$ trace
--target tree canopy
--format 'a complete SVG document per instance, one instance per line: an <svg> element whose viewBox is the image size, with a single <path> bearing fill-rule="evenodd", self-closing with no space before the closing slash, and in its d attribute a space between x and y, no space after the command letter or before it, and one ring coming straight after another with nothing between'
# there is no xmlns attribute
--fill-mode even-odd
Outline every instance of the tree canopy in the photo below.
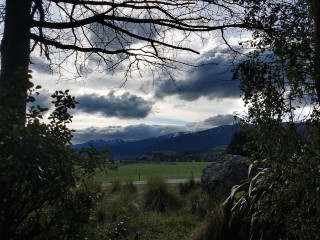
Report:
<svg viewBox="0 0 320 240"><path fill-rule="evenodd" d="M1 5L2 13L2 21L4 25L2 35L0 89L5 89L13 83L9 83L14 71L20 68L27 72L30 62L30 54L40 54L48 60L53 68L61 74L69 72L71 68L66 68L64 62L73 63L77 76L91 68L96 71L112 71L118 68L126 72L125 78L134 70L149 69L155 74L162 71L170 75L170 70L177 70L175 63L181 63L176 56L176 51L184 51L198 53L189 46L191 34L200 35L205 32L218 30L222 32L228 29L236 27L244 27L241 12L234 1L189 1L185 0L173 1L136 1L128 0L124 1L64 0L7 0ZM17 91L16 103L26 94L26 88ZM0 97L0 105L8 104L5 97ZM22 117L25 107L22 103L19 111ZM89 61L94 61L94 65L89 65ZM12 109L18 107L11 104Z"/></svg>
<svg viewBox="0 0 320 240"><path fill-rule="evenodd" d="M0 202L0 236L5 239L70 239L99 238L92 218L98 196L87 188L86 180L94 174L96 169L105 167L107 151L102 154L93 148L77 151L69 147L72 136L66 125L72 121L72 117L67 110L75 108L75 99L63 91L53 94L55 109L49 118L50 124L40 123L44 109L39 106L31 108L26 115L26 102L33 99L28 94L32 86L28 70L32 54L40 55L48 60L53 68L62 74L71 69L66 69L64 63L73 63L76 74L81 75L89 66L88 61L94 61L94 71L112 71L117 68L124 69L125 73L146 67L155 73L159 70L169 73L176 68L174 63L180 63L176 55L176 51L197 52L189 47L189 37L193 34L201 35L202 33L217 30L223 31L232 27L243 27L240 15L235 14L233 2L223 5L213 1L176 1L130 0L126 1L88 0L6 0L0 7L3 27L1 49L0 100L0 183L1 187Z"/></svg>
<svg viewBox="0 0 320 240"><path fill-rule="evenodd" d="M229 215L230 239L315 239L320 238L318 228L320 220L319 182L320 176L319 165L320 161L319 150L319 98L319 55L319 1L279 1L266 0L262 1L245 1L248 5L245 20L260 26L253 31L253 39L247 42L253 49L239 65L235 70L234 78L239 81L240 87L243 92L243 100L247 107L247 113L243 117L241 121L250 133L252 139L249 161L263 168L258 174L233 191L226 204L226 208ZM236 192L246 190L239 200L235 200Z"/></svg>

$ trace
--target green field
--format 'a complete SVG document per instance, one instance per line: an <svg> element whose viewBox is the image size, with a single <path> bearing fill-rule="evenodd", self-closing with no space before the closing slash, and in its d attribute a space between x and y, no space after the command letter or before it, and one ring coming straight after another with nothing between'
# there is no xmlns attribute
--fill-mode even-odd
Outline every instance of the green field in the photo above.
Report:
<svg viewBox="0 0 320 240"><path fill-rule="evenodd" d="M194 178L200 178L202 171L210 162L179 162L177 163L162 163L158 164L154 163L138 163L132 164L120 165L116 171L108 170L108 174L100 172L97 172L95 177L98 181L105 182L111 182L116 179L120 179L123 181L129 179L136 181L140 180L139 179L139 173L141 181L146 180L149 176L160 175L167 179L172 179L189 178L193 175Z"/></svg>

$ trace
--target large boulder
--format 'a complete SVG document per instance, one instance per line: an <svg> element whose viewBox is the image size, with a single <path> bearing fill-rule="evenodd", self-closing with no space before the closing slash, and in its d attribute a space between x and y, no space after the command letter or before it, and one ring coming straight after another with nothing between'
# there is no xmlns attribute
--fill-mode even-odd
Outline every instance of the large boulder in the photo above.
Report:
<svg viewBox="0 0 320 240"><path fill-rule="evenodd" d="M217 160L209 165L203 170L201 179L201 183L202 187L207 193L212 194L218 195L225 194L229 194L232 187L238 184L243 180L247 179L248 170L248 166L246 162L246 158L238 155L233 155L227 154L222 156Z"/></svg>

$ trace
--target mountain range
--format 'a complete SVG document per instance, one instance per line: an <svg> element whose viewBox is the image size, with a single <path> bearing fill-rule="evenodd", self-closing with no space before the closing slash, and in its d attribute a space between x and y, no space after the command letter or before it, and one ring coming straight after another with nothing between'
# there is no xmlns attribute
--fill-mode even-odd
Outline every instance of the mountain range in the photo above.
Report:
<svg viewBox="0 0 320 240"><path fill-rule="evenodd" d="M90 141L96 149L101 149L107 146L111 151L110 156L116 159L129 159L152 155L154 153L166 153L168 154L186 152L196 152L210 149L215 147L228 145L233 134L240 129L238 125L223 125L221 126L196 132L182 132L174 133L158 137L155 137L141 140L131 141L127 141L119 139L113 140L94 140ZM88 147L88 143L84 143L71 146L74 148Z"/></svg>

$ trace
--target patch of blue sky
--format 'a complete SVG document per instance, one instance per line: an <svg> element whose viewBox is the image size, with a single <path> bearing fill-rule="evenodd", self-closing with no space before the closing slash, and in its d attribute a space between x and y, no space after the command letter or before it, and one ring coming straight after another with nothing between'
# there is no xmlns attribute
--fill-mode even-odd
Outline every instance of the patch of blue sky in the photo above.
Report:
<svg viewBox="0 0 320 240"><path fill-rule="evenodd" d="M166 118L156 117L147 117L144 121L149 123L152 124L170 125L177 125L182 126L188 124L189 122L187 121L175 119Z"/></svg>

